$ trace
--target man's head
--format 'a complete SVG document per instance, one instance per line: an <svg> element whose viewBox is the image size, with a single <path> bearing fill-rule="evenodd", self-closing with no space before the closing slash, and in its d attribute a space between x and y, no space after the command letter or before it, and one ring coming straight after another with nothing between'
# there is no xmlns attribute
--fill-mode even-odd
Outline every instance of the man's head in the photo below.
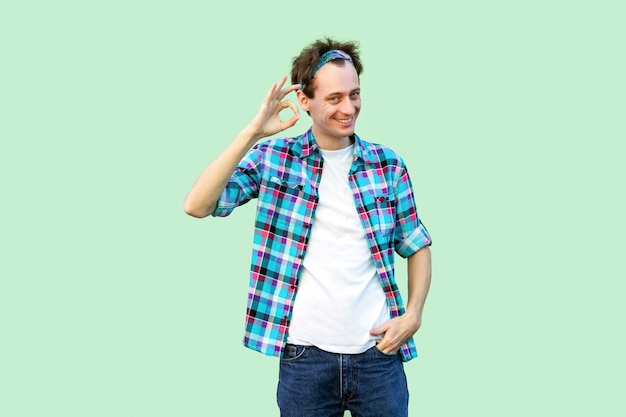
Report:
<svg viewBox="0 0 626 417"><path fill-rule="evenodd" d="M315 83L314 71L319 64L323 55L332 51L341 51L347 54L350 58L358 76L362 73L363 69L359 54L358 45L354 42L340 42L328 38L316 41L304 49L298 56L293 59L291 74L291 84L301 84L302 90L308 98L314 98L316 86ZM347 61L339 57L330 57L335 58L328 62L336 65L344 65Z"/></svg>
<svg viewBox="0 0 626 417"><path fill-rule="evenodd" d="M297 95L300 107L310 115L313 120L313 133L318 144L323 149L340 149L350 144L350 138L354 133L355 125L361 106L359 75L363 70L355 43L341 43L327 39L323 41L318 41L309 46L294 60L292 70L292 80L294 84L301 84L302 90L298 91Z"/></svg>

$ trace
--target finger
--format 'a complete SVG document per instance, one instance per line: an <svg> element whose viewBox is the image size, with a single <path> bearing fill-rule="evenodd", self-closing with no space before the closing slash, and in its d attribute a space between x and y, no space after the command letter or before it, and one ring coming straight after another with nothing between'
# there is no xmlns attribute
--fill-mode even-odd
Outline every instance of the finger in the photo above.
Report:
<svg viewBox="0 0 626 417"><path fill-rule="evenodd" d="M281 98L283 98L288 94L293 91L296 91L300 89L301 85L299 84L294 84L290 86L285 88L281 91Z"/></svg>
<svg viewBox="0 0 626 417"><path fill-rule="evenodd" d="M289 108L293 111L295 115L299 116L299 110L298 108L293 102L289 101L283 101L281 104L283 109Z"/></svg>
<svg viewBox="0 0 626 417"><path fill-rule="evenodd" d="M282 128L283 130L293 126L297 123L300 118L300 116L294 115L293 117L286 121L283 121L282 124Z"/></svg>
<svg viewBox="0 0 626 417"><path fill-rule="evenodd" d="M281 121L285 129L286 128L293 126L300 118L300 114L298 109L295 105L295 104L289 101L285 101L280 103L283 110L288 108L292 110L294 114L291 118L285 121Z"/></svg>
<svg viewBox="0 0 626 417"><path fill-rule="evenodd" d="M277 85L275 82L270 88L266 94L264 101L269 102L272 98L275 93Z"/></svg>
<svg viewBox="0 0 626 417"><path fill-rule="evenodd" d="M278 83L274 83L270 88L267 93L265 98L268 100L272 100L271 99L277 91L280 92L282 87L285 83L287 79L287 77L285 74Z"/></svg>
<svg viewBox="0 0 626 417"><path fill-rule="evenodd" d="M387 327L383 325L376 328L370 330L370 335L374 336L378 336L384 334L387 328Z"/></svg>
<svg viewBox="0 0 626 417"><path fill-rule="evenodd" d="M394 342L383 338L376 346L380 351L386 354L393 354L397 352L399 350L401 343Z"/></svg>
<svg viewBox="0 0 626 417"><path fill-rule="evenodd" d="M384 339L381 339L376 345L376 346L380 351L384 351L385 348L387 348L388 344Z"/></svg>
<svg viewBox="0 0 626 417"><path fill-rule="evenodd" d="M385 354L389 354L389 353L393 352L393 350L390 345L390 344L383 341L380 341L376 346L378 350Z"/></svg>
<svg viewBox="0 0 626 417"><path fill-rule="evenodd" d="M285 83L287 79L287 75L284 75L281 79L277 84L277 90L280 91Z"/></svg>

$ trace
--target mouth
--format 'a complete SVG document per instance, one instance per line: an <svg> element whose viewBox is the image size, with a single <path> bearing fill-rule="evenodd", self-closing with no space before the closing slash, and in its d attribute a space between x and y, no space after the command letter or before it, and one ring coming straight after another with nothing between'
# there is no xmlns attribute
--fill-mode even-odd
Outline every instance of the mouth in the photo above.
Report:
<svg viewBox="0 0 626 417"><path fill-rule="evenodd" d="M343 124L349 124L353 121L353 117L348 117L350 118L339 119L341 118L335 118L335 120Z"/></svg>

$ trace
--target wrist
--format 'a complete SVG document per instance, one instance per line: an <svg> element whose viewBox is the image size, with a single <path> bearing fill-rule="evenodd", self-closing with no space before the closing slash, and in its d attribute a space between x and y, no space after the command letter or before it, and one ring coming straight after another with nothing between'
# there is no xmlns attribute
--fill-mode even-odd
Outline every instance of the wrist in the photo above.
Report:
<svg viewBox="0 0 626 417"><path fill-rule="evenodd" d="M420 323L422 319L422 311L419 309L411 308L407 308L404 314L402 315L407 319L409 319L417 323Z"/></svg>
<svg viewBox="0 0 626 417"><path fill-rule="evenodd" d="M238 136L240 139L245 141L251 146L255 144L256 142L264 137L264 135L253 128L249 125L245 126L240 132Z"/></svg>

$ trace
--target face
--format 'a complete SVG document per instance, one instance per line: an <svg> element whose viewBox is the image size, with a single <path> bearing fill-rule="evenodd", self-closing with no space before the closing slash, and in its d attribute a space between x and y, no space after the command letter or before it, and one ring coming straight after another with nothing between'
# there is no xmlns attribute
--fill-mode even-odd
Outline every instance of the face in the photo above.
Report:
<svg viewBox="0 0 626 417"><path fill-rule="evenodd" d="M331 62L323 66L315 75L315 89L314 98L309 98L300 90L297 95L302 109L309 112L313 122L313 134L319 147L323 149L342 149L350 144L349 136L354 134L356 120L360 111L361 105L359 79L356 71L352 64L346 62L342 65L336 65Z"/></svg>

